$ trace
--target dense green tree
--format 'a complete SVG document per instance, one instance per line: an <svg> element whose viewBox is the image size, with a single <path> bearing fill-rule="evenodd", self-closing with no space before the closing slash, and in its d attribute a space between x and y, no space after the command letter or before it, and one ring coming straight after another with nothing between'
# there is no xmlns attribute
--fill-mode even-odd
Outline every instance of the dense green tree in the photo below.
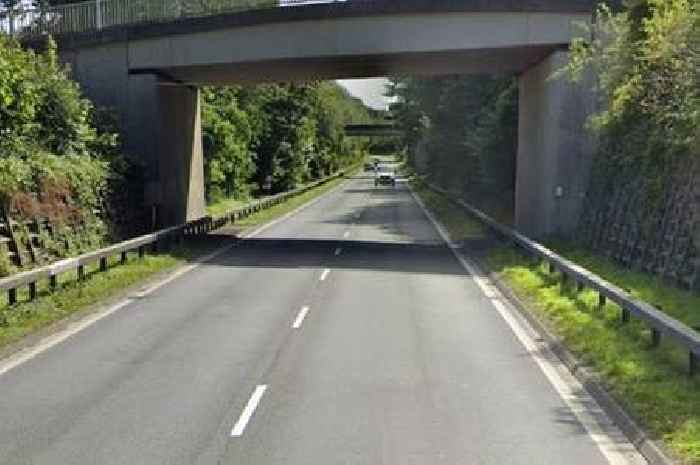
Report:
<svg viewBox="0 0 700 465"><path fill-rule="evenodd" d="M209 88L204 90L202 95L203 105L203 141L205 156L206 188L208 199L214 200L226 197L245 197L249 194L251 178L255 171L255 154L251 149L253 135L248 114L240 108L238 101L239 88Z"/></svg>
<svg viewBox="0 0 700 465"><path fill-rule="evenodd" d="M337 84L330 82L312 82L301 84L264 84L256 86L208 89L204 93L204 125L205 157L207 165L207 190L210 201L225 196L246 196L250 190L263 187L270 178L272 190L277 192L293 188L304 182L321 177L359 160L368 141L346 138L344 131L345 123L370 121L368 111L360 101L352 98Z"/></svg>
<svg viewBox="0 0 700 465"><path fill-rule="evenodd" d="M398 77L392 79L387 94L395 98L391 110L398 124L404 131L403 143L408 153L410 162L417 166L415 157L421 152L425 161L421 164L433 181L451 189L468 194L475 201L490 197L508 205L512 202L515 163L517 123L517 86L512 77L484 76L451 76L436 78Z"/></svg>

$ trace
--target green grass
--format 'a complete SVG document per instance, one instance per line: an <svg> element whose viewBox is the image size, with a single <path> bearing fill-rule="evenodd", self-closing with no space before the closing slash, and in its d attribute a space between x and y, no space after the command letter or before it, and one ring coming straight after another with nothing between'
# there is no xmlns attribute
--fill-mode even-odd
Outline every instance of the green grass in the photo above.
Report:
<svg viewBox="0 0 700 465"><path fill-rule="evenodd" d="M48 288L48 282L38 282L39 297L30 303L26 289L19 292L20 303L11 307L0 307L0 348L13 343L34 332L81 310L162 271L170 270L185 260L173 254L148 255L142 259L138 259L136 254L129 254L129 262L125 265L117 265L113 259L107 272L100 273L96 272L96 265L86 268L87 278L84 282L77 282L73 273L60 274L58 290L52 293Z"/></svg>
<svg viewBox="0 0 700 465"><path fill-rule="evenodd" d="M686 464L700 465L700 376L692 379L687 376L687 352L669 341L663 341L659 348L651 348L649 329L636 320L623 325L620 318L620 308L610 302L602 309L598 307L598 295L589 289L579 292L572 286L562 287L559 274L549 274L543 265L527 259L510 247L503 246L492 249L481 262L488 269L499 274L548 328L558 335L577 357L596 371L609 391L655 438L660 439ZM660 304L667 313L690 324L698 321L700 297L676 288L647 275L625 269L580 247L559 243L554 245L556 250L612 282L629 289L637 296L652 303ZM472 219L442 196L432 193L419 192L429 206L451 234L461 235L474 228Z"/></svg>
<svg viewBox="0 0 700 465"><path fill-rule="evenodd" d="M238 226L245 228L251 228L263 224L281 216L299 207L307 202L332 189L346 180L343 178L337 178L312 189L300 195L293 197L282 203L276 205L268 209L257 212L235 223Z"/></svg>
<svg viewBox="0 0 700 465"><path fill-rule="evenodd" d="M228 199L223 199L208 205L207 204L206 211L207 214L213 216L218 216L226 213L232 210L241 208L251 201L251 199L245 199L245 200L233 198L226 198Z"/></svg>
<svg viewBox="0 0 700 465"><path fill-rule="evenodd" d="M633 295L661 309L666 313L692 327L696 328L700 327L700 295L677 287L655 276L643 272L627 269L614 262L606 257L591 253L584 247L568 242L558 242L546 244L551 248L567 258L604 277L609 281L625 289Z"/></svg>
<svg viewBox="0 0 700 465"><path fill-rule="evenodd" d="M118 296L125 290L159 274L169 271L182 264L214 250L222 245L225 238L214 239L210 237L186 241L184 245L173 250L168 253L148 254L140 260L135 253L129 254L128 264L122 265L118 263L118 257L111 258L107 272L98 272L98 264L86 267L86 280L77 282L75 272L67 272L58 276L58 289L51 293L47 280L38 283L38 298L33 301L28 300L28 292L26 288L18 289L18 304L9 307L5 298L0 305L0 349L21 340L27 336L73 315L90 311L93 306L112 297ZM245 229L265 223L289 212L343 182L341 178L321 185L301 195L292 198L267 210L262 210L235 224Z"/></svg>
<svg viewBox="0 0 700 465"><path fill-rule="evenodd" d="M428 208L438 218L448 231L452 240L457 241L473 239L477 239L485 237L485 229L481 224L474 220L461 209L451 203L443 196L427 188L421 182L412 182L411 187L420 197Z"/></svg>

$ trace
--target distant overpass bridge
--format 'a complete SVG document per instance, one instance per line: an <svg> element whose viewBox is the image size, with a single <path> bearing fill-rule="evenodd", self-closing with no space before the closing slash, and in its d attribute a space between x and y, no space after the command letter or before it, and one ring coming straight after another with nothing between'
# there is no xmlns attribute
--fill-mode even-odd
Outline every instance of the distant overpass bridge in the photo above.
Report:
<svg viewBox="0 0 700 465"><path fill-rule="evenodd" d="M346 135L352 137L395 137L402 136L405 132L391 124L347 124L344 128Z"/></svg>
<svg viewBox="0 0 700 465"><path fill-rule="evenodd" d="M268 0L224 0L201 2L190 0L102 0L42 9L17 11L0 19L0 28L20 36L26 43L40 43L43 32L53 33L58 42L61 59L70 64L85 93L97 104L118 109L126 151L144 156L147 167L147 200L157 207L163 225L198 217L204 212L203 170L199 86L255 82L372 77L396 74L434 75L462 73L518 73L520 85L520 118L515 220L520 229L532 235L565 232L575 226L585 189L591 146L582 129L594 100L579 87L546 78L566 61L568 46L575 33L574 22L589 22L595 0L348 0L344 2L282 4Z"/></svg>

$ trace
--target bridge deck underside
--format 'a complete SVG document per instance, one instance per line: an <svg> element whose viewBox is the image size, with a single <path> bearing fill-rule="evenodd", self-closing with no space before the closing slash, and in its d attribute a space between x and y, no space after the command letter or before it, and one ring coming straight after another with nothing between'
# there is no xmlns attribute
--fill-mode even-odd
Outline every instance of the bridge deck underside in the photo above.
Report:
<svg viewBox="0 0 700 465"><path fill-rule="evenodd" d="M156 74L167 80L196 85L224 85L251 82L298 81L349 78L361 78L401 74L424 75L501 73L519 73L535 65L558 48L557 46L528 46L511 48L421 53L382 54L355 56L339 56L274 60L175 67L131 69L130 74Z"/></svg>

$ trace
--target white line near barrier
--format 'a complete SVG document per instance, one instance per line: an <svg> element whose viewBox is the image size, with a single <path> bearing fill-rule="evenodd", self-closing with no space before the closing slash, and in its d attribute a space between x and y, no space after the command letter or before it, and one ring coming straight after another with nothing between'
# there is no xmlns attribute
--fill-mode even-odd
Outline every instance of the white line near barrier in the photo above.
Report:
<svg viewBox="0 0 700 465"><path fill-rule="evenodd" d="M558 360L548 347L538 344L535 340L536 331L521 317L517 318L517 310L511 309L507 299L498 289L481 276L485 274L473 263L461 254L458 247L452 242L446 230L428 209L420 198L411 190L414 199L458 261L470 275L472 279L489 300L519 341L526 349L542 372L586 431L610 465L642 465L648 463L644 459L576 378L568 372L561 362L554 364Z"/></svg>

